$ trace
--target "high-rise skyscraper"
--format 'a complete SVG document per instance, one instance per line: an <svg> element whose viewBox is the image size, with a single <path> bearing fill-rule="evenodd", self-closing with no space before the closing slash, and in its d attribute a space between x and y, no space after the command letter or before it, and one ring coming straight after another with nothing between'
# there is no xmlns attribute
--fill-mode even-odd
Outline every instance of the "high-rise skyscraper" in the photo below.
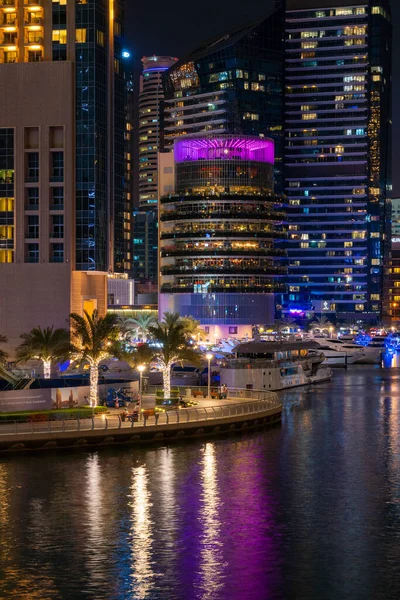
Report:
<svg viewBox="0 0 400 600"><path fill-rule="evenodd" d="M0 6L0 76L3 92L0 102L0 286L2 290L0 309L0 332L9 337L11 346L17 342L19 334L39 324L65 327L69 312L96 308L105 313L107 302L107 273L124 269L124 220L129 211L124 210L124 78L122 58L123 0L88 0L84 2L48 0L6 0Z"/></svg>
<svg viewBox="0 0 400 600"><path fill-rule="evenodd" d="M252 335L252 326L270 324L274 319L274 292L281 291L285 269L282 263L285 253L280 244L284 236L284 215L281 204L282 198L273 194L273 177L274 145L272 140L255 136L220 135L216 136L184 138L174 143L175 175L175 193L160 198L160 281L159 314L170 311L197 318L214 340L231 335Z"/></svg>
<svg viewBox="0 0 400 600"><path fill-rule="evenodd" d="M289 294L287 307L313 307L315 311L358 314L367 312L377 316L387 311L387 288L384 278L384 266L390 251L391 133L391 54L392 32L389 0L286 0L286 79L285 168L289 229L288 257L289 261Z"/></svg>
<svg viewBox="0 0 400 600"><path fill-rule="evenodd" d="M139 161L138 175L139 179L138 188L138 204L133 215L133 275L136 281L153 284L156 291L157 277L158 201L159 196L158 185L158 154L160 150L162 134L161 119L162 101L164 97L162 82L162 74L178 59L167 56L150 56L142 58L143 72L140 82L139 107L138 147Z"/></svg>
<svg viewBox="0 0 400 600"><path fill-rule="evenodd" d="M211 41L171 67L164 75L165 100L164 121L164 148L171 147L174 141L183 137L227 133L264 136L273 139L275 144L275 164L274 169L275 189L279 194L284 190L282 163L283 155L284 77L283 11L278 10L266 18L249 26L243 27Z"/></svg>
<svg viewBox="0 0 400 600"><path fill-rule="evenodd" d="M157 207L158 195L157 162L158 152L160 151L161 135L160 117L161 105L164 95L162 84L162 74L178 60L168 56L151 56L142 58L143 72L141 78L139 100L139 208L152 209Z"/></svg>

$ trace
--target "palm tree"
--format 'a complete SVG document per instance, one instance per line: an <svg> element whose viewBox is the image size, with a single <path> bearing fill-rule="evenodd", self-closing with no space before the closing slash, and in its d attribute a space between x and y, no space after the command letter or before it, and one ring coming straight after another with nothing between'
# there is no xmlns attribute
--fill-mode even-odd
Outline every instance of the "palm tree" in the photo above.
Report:
<svg viewBox="0 0 400 600"><path fill-rule="evenodd" d="M164 399L170 398L171 388L171 368L174 363L178 361L182 361L189 362L193 364L200 364L201 360L200 356L190 345L190 337L184 327L182 322L176 314L165 313L164 317L164 321L160 322L153 326L149 327L149 331L152 342L154 342L154 356L161 365L163 376Z"/></svg>
<svg viewBox="0 0 400 600"><path fill-rule="evenodd" d="M92 407L97 406L98 394L98 387L99 365L102 361L113 356L121 356L121 345L118 339L120 335L120 328L118 322L118 317L113 313L108 313L104 317L100 317L98 311L94 310L92 315L84 310L84 317L74 312L70 316L70 320L72 332L73 346L72 351L75 359L89 363L90 373L90 383L89 400Z"/></svg>
<svg viewBox="0 0 400 600"><path fill-rule="evenodd" d="M134 318L130 318L125 320L125 327L130 327L130 331L135 333L136 336L144 341L146 341L149 334L149 327L153 325L156 321L155 316L151 313L140 313Z"/></svg>
<svg viewBox="0 0 400 600"><path fill-rule="evenodd" d="M288 318L279 319L275 321L273 326L274 330L278 333L282 333L285 329L289 328L289 329L293 327L296 323L296 321L290 317Z"/></svg>
<svg viewBox="0 0 400 600"><path fill-rule="evenodd" d="M20 336L23 341L16 350L16 357L19 362L25 362L35 359L42 361L43 365L44 378L49 379L51 375L51 366L53 361L57 361L66 360L70 354L71 348L69 331L63 328L54 329L54 326L43 328L39 326L32 329L29 333L25 333Z"/></svg>
<svg viewBox="0 0 400 600"><path fill-rule="evenodd" d="M310 331L318 330L323 331L329 331L330 329L334 329L334 325L324 316L320 316L322 317L316 317L314 321L310 323L309 327Z"/></svg>
<svg viewBox="0 0 400 600"><path fill-rule="evenodd" d="M4 350L0 349L0 364L4 364L5 363L8 356L8 355ZM8 340L6 336L0 335L0 344L8 343L7 342Z"/></svg>
<svg viewBox="0 0 400 600"><path fill-rule="evenodd" d="M203 341L207 338L205 331L200 327L200 323L201 322L190 316L186 316L184 317L180 317L180 321L183 325L185 330L190 337L198 342Z"/></svg>

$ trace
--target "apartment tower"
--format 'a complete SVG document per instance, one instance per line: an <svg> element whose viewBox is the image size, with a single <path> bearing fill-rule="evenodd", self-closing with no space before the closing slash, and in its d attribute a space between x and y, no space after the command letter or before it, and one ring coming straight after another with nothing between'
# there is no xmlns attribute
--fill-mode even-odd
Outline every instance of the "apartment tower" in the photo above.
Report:
<svg viewBox="0 0 400 600"><path fill-rule="evenodd" d="M107 273L124 271L124 228L129 216L124 197L124 79L122 58L123 0L87 0L83 3L72 0L4 0L0 5L0 76L2 84L0 126L0 332L9 338L10 349L16 345L20 334L38 325L66 327L69 312L97 308L104 314L107 307Z"/></svg>
<svg viewBox="0 0 400 600"><path fill-rule="evenodd" d="M318 313L336 313L340 316L370 315L373 320L388 311L387 284L383 269L390 255L391 135L391 58L392 30L389 0L286 0L286 78L285 167L289 230L288 254L289 262L289 292L286 310L313 310Z"/></svg>
<svg viewBox="0 0 400 600"><path fill-rule="evenodd" d="M162 134L160 117L164 95L162 83L162 74L178 60L168 56L150 56L142 58L143 72L140 79L139 108L139 126L138 130L139 138L138 148L139 152L139 182L138 187L139 201L133 214L133 228L134 232L133 241L133 273L136 280L153 286L155 292L157 280L157 228L158 218L157 213L159 193L158 188L158 154L160 150Z"/></svg>

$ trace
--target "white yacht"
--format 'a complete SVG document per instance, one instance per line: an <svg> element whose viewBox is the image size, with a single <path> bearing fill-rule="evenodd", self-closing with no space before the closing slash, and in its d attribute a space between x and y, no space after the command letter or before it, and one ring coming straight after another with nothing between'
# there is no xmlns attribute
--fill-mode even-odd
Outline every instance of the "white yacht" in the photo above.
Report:
<svg viewBox="0 0 400 600"><path fill-rule="evenodd" d="M363 350L360 346L356 346L356 348L349 349L341 348L338 346L329 343L327 339L319 341L317 350L312 350L311 353L316 352L322 352L325 358L322 364L329 366L341 366L341 367L353 364L361 360L364 355Z"/></svg>
<svg viewBox="0 0 400 600"><path fill-rule="evenodd" d="M353 361L357 364L379 364L381 361L381 349L374 347L364 347L346 340L342 337L337 339L331 338L324 340L324 344L332 349L337 350L342 353L346 352L352 354L355 352L360 357Z"/></svg>
<svg viewBox="0 0 400 600"><path fill-rule="evenodd" d="M320 367L325 358L318 349L319 343L312 341L284 342L271 342L262 341L242 343L234 349L233 358L226 359L221 365L220 372L221 385L224 384L231 388L239 388L275 391L317 383L331 379L332 371L328 368Z"/></svg>

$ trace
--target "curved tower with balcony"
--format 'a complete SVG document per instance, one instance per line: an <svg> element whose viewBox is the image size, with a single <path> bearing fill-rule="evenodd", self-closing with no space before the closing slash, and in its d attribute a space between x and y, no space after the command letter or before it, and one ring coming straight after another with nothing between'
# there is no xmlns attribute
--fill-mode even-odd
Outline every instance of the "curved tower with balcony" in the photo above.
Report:
<svg viewBox="0 0 400 600"><path fill-rule="evenodd" d="M273 189L274 144L272 140L253 136L221 135L216 137L188 138L175 142L174 149L176 184L174 194L161 198L159 227L160 231L160 294L159 309L161 314L168 310L191 316L199 320L209 334L217 339L231 335L251 335L252 326L269 324L274 319L274 292L282 288L284 250L279 246L284 236L284 214L282 210L282 198L275 195Z"/></svg>

